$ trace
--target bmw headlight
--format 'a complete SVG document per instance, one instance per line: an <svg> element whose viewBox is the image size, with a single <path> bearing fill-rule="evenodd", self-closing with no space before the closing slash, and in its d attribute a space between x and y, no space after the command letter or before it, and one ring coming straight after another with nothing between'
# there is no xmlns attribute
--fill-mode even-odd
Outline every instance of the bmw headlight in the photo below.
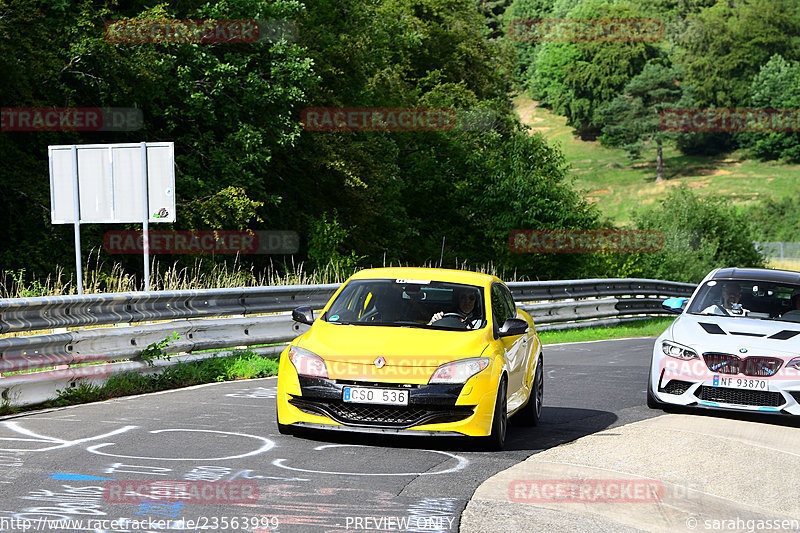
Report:
<svg viewBox="0 0 800 533"><path fill-rule="evenodd" d="M327 368L324 360L317 355L307 350L294 346L289 349L288 356L289 359L297 370L298 375L307 377L328 378Z"/></svg>
<svg viewBox="0 0 800 533"><path fill-rule="evenodd" d="M489 358L482 357L474 358L464 359L440 365L429 380L429 384L452 384L463 383L489 366Z"/></svg>
<svg viewBox="0 0 800 533"><path fill-rule="evenodd" d="M698 354L690 348L670 341L662 341L662 350L665 355L679 359L686 360L699 358Z"/></svg>

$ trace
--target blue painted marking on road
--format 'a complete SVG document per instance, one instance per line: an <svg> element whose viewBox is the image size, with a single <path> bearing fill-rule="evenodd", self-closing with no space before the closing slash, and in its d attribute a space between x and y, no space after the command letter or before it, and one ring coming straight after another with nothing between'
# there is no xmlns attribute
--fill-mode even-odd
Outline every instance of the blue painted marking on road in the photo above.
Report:
<svg viewBox="0 0 800 533"><path fill-rule="evenodd" d="M51 479L64 480L78 481L85 480L104 480L111 481L115 479L111 478L99 477L94 476L77 474L63 473L51 473L50 476Z"/></svg>

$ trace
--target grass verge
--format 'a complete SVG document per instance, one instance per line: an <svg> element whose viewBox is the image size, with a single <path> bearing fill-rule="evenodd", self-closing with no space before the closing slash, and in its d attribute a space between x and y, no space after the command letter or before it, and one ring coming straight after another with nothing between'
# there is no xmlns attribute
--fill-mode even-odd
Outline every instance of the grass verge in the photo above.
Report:
<svg viewBox="0 0 800 533"><path fill-rule="evenodd" d="M616 326L606 327L587 328L540 332L539 337L544 345L562 343L578 342L637 337L654 337L659 335L674 321L675 317L657 318L638 321Z"/></svg>
<svg viewBox="0 0 800 533"><path fill-rule="evenodd" d="M262 357L249 350L236 350L231 356L218 357L185 363L181 362L165 368L158 375L144 375L132 372L111 376L102 386L80 383L77 387L59 391L58 397L42 404L28 407L14 407L5 402L0 407L0 416L31 410L65 406L104 400L117 397L148 393L208 383L275 376L278 369L278 357Z"/></svg>

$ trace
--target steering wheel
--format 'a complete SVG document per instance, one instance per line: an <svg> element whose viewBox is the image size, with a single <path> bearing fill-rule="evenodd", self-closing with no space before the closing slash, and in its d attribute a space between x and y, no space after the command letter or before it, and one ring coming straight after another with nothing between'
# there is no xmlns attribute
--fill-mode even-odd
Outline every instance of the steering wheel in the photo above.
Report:
<svg viewBox="0 0 800 533"><path fill-rule="evenodd" d="M468 324L464 321L465 317L459 313L451 312L445 314L438 320L433 323L433 325L446 327L453 328L459 328L468 329Z"/></svg>

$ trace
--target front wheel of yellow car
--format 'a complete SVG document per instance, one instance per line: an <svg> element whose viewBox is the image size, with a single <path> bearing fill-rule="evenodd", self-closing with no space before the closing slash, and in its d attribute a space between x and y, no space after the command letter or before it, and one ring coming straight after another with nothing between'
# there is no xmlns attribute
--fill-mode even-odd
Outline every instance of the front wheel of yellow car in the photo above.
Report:
<svg viewBox="0 0 800 533"><path fill-rule="evenodd" d="M505 379L501 379L498 389L495 405L492 428L490 436L485 437L485 448L492 450L502 450L504 447L508 423L507 408L507 387Z"/></svg>
<svg viewBox="0 0 800 533"><path fill-rule="evenodd" d="M538 426L540 421L542 411L543 399L543 368L542 359L539 359L531 388L530 396L526 405L515 414L512 420L517 424L525 426Z"/></svg>

